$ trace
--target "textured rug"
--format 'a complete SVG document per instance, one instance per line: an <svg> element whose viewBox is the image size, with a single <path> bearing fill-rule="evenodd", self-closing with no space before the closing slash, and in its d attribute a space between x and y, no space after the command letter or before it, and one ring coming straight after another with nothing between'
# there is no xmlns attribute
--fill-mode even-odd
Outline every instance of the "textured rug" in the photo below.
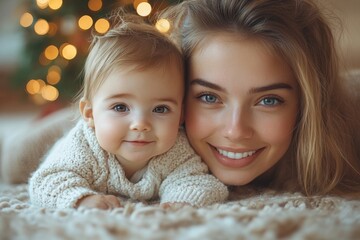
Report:
<svg viewBox="0 0 360 240"><path fill-rule="evenodd" d="M29 202L27 191L27 185L10 185L0 184L0 239L7 239L109 239L150 239L163 240L219 239L223 240L240 239L360 239L360 200L348 200L333 196L315 197L305 197L298 193L277 193L270 190L242 189L232 193L230 199L227 203L217 204L204 208L185 207L176 209L163 209L156 203L125 202L124 208L108 211L93 209L48 209L32 206Z"/></svg>

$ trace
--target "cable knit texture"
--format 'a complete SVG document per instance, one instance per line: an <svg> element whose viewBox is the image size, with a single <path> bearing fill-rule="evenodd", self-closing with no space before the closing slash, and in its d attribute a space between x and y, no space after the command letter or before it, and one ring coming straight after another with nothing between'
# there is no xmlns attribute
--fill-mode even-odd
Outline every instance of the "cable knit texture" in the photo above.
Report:
<svg viewBox="0 0 360 240"><path fill-rule="evenodd" d="M116 196L127 197L133 200L154 200L160 198L160 202L182 202L198 207L208 205L226 200L228 193L227 187L216 178L208 173L208 168L190 146L184 132L180 130L175 144L169 151L150 160L144 173L139 181L135 183L128 180L123 169L115 156L104 151L98 143L93 129L88 127L84 121L80 120L76 126L63 138L56 143L44 161L30 179L29 184L29 193L31 202L39 206L54 208L64 208L75 207L76 202L84 196L96 194L111 194Z"/></svg>

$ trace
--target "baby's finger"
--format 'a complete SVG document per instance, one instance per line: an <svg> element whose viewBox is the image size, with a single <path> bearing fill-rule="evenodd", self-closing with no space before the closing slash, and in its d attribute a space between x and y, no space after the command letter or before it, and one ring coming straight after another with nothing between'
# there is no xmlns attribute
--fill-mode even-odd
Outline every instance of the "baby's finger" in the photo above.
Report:
<svg viewBox="0 0 360 240"><path fill-rule="evenodd" d="M121 204L119 200L116 196L112 195L107 195L106 198L107 203L110 209L111 208L117 208L121 207Z"/></svg>

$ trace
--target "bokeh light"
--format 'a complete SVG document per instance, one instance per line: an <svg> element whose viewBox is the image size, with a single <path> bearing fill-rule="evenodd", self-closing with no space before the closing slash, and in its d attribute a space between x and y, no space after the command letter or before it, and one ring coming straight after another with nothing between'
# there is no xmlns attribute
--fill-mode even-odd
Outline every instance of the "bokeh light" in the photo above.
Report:
<svg viewBox="0 0 360 240"><path fill-rule="evenodd" d="M95 24L95 29L98 33L102 34L106 33L109 29L110 25L109 21L107 19L101 18L102 19L98 19Z"/></svg>
<svg viewBox="0 0 360 240"><path fill-rule="evenodd" d="M33 17L29 12L25 12L20 18L20 25L23 27L28 27L32 25L33 21Z"/></svg>
<svg viewBox="0 0 360 240"><path fill-rule="evenodd" d="M78 20L78 24L79 28L83 30L87 30L90 29L93 24L93 20L89 15L85 15L83 16Z"/></svg>
<svg viewBox="0 0 360 240"><path fill-rule="evenodd" d="M70 44L68 44L64 46L61 51L61 55L64 56L62 57L68 60L71 60L76 57L77 53L77 50L75 46Z"/></svg>
<svg viewBox="0 0 360 240"><path fill-rule="evenodd" d="M36 0L36 3L37 5L40 9L44 9L48 7L49 1L50 0Z"/></svg>
<svg viewBox="0 0 360 240"><path fill-rule="evenodd" d="M159 31L163 33L165 33L169 31L170 27L170 22L166 19L160 19L156 22L155 26L158 30Z"/></svg>
<svg viewBox="0 0 360 240"><path fill-rule="evenodd" d="M134 9L137 9L138 5L143 2L149 2L146 0L134 0L133 5Z"/></svg>
<svg viewBox="0 0 360 240"><path fill-rule="evenodd" d="M48 101L54 101L58 98L59 94L59 91L55 87L50 85L48 85L44 86L41 90L41 94L44 99Z"/></svg>
<svg viewBox="0 0 360 240"><path fill-rule="evenodd" d="M31 79L31 81L30 79L26 85L26 90L29 94L33 95L36 94L40 91L40 85L38 81L33 79Z"/></svg>
<svg viewBox="0 0 360 240"><path fill-rule="evenodd" d="M88 8L93 11L95 11L95 12L100 10L102 7L102 1L100 0L89 0L88 3Z"/></svg>
<svg viewBox="0 0 360 240"><path fill-rule="evenodd" d="M62 7L63 2L62 0L49 0L48 6L53 10L57 10Z"/></svg>
<svg viewBox="0 0 360 240"><path fill-rule="evenodd" d="M144 17L149 15L151 13L152 9L151 5L149 3L145 2L141 2L137 7L136 10L139 15Z"/></svg>
<svg viewBox="0 0 360 240"><path fill-rule="evenodd" d="M50 60L52 60L56 59L59 53L59 51L57 47L53 45L51 45L47 47L44 52L46 58Z"/></svg>
<svg viewBox="0 0 360 240"><path fill-rule="evenodd" d="M34 26L34 31L35 29L36 34L40 35L44 35L48 33L49 29L49 23L44 19L38 19L38 21L36 22Z"/></svg>
<svg viewBox="0 0 360 240"><path fill-rule="evenodd" d="M56 85L61 79L61 70L59 66L53 65L48 70L47 79L46 79L48 83L52 85Z"/></svg>

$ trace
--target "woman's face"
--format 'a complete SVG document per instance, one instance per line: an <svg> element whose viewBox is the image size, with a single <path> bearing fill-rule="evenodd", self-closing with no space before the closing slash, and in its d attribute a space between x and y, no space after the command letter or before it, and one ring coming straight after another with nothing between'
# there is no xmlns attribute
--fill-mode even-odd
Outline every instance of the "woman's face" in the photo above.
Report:
<svg viewBox="0 0 360 240"><path fill-rule="evenodd" d="M212 173L224 183L230 185L245 185L264 173L277 163L286 152L291 141L298 111L298 86L290 68L284 61L277 57L264 45L260 42L252 39L242 39L237 35L221 33L207 38L194 52L190 60L188 81L189 87L186 102L186 128L189 139L196 151L208 165Z"/></svg>

